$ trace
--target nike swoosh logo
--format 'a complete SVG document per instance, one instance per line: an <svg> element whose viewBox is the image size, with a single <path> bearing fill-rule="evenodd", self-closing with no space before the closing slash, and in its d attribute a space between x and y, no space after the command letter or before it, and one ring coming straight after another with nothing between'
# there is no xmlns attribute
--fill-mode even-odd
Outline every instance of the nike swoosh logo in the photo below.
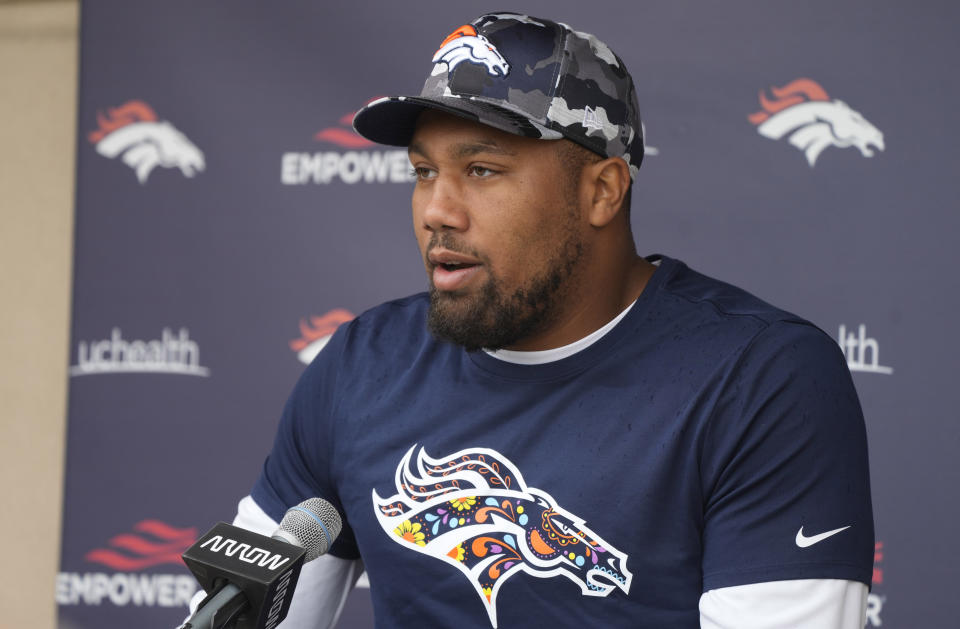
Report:
<svg viewBox="0 0 960 629"><path fill-rule="evenodd" d="M803 529L802 525L797 533L795 541L797 546L801 548L805 548L816 544L851 527L851 525L824 532L813 536L808 537L803 534Z"/></svg>

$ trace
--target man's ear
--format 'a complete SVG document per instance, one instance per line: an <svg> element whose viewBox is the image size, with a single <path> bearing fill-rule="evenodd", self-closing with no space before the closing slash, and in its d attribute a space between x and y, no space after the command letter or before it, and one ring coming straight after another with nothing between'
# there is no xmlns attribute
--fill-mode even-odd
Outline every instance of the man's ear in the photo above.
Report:
<svg viewBox="0 0 960 629"><path fill-rule="evenodd" d="M618 157L611 157L589 165L584 170L584 175L587 179L587 189L590 193L588 218L593 227L603 227L610 223L619 212L630 185L629 167L623 159Z"/></svg>

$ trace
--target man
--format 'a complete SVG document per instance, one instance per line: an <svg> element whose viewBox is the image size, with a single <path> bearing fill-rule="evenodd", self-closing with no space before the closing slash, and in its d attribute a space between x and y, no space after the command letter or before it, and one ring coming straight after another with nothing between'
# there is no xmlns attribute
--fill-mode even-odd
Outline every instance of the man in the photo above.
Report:
<svg viewBox="0 0 960 629"><path fill-rule="evenodd" d="M315 495L331 501L344 516L345 528L328 555L305 567L285 628L331 626L362 567L368 572L378 627L515 627L519 626L860 628L872 569L873 531L863 418L846 366L833 340L810 324L669 258L636 256L629 220L630 190L644 151L632 79L622 62L598 39L545 19L491 13L457 29L442 42L421 96L380 99L356 114L356 131L377 142L407 146L417 180L413 194L413 226L429 279L430 292L383 304L342 327L304 374L287 403L273 449L250 496L242 501L236 523L269 533L288 507Z"/></svg>

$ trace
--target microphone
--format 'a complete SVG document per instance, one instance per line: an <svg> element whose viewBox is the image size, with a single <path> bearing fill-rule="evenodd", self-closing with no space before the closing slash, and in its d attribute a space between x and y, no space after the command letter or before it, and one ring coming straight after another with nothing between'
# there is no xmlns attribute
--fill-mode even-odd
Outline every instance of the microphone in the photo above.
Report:
<svg viewBox="0 0 960 629"><path fill-rule="evenodd" d="M311 498L288 510L271 538L221 521L182 554L183 560L207 594L195 613L179 629L272 629L286 617L302 565L326 553L343 526L340 515L330 503L320 498Z"/></svg>

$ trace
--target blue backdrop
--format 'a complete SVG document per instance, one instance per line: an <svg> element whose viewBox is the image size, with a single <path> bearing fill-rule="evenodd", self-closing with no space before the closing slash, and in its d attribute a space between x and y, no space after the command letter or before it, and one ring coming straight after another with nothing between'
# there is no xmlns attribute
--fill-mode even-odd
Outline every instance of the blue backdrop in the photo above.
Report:
<svg viewBox="0 0 960 629"><path fill-rule="evenodd" d="M424 289L426 281L411 232L406 152L369 144L350 131L349 115L377 95L418 92L438 43L452 30L488 8L444 2L288 3L88 0L82 4L77 157L76 245L64 533L56 595L61 628L171 627L182 619L195 585L177 556L200 532L231 516L258 474L286 396L305 364L337 325L378 302ZM955 108L960 92L952 67L960 48L955 32L960 10L954 3L881 0L704 3L681 0L622 2L520 1L508 9L549 17L597 34L621 56L635 77L649 148L634 191L632 217L640 252L662 252L810 319L836 338L848 358L867 418L878 544L867 626L956 627L951 597L959 554L953 543L960 434L951 391L958 343L951 315L957 304L958 165ZM353 593L341 627L373 626L365 589Z"/></svg>

